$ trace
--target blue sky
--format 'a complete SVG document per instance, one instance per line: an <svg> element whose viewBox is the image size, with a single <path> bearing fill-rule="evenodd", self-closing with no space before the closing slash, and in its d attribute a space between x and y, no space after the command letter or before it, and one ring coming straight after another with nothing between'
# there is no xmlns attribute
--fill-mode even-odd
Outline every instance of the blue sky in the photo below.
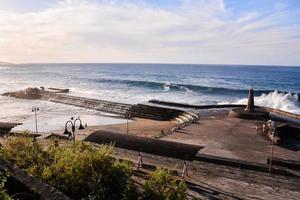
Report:
<svg viewBox="0 0 300 200"><path fill-rule="evenodd" d="M0 61L7 61L19 63L26 62L130 62L163 63L205 63L238 64L298 65L300 65L300 0L294 0L193 0L42 0L0 0Z"/></svg>
<svg viewBox="0 0 300 200"><path fill-rule="evenodd" d="M234 11L236 15L240 14L246 11L263 11L270 10L276 5L282 5L286 6L290 10L296 10L300 8L300 1L298 0L241 0L225 0L224 2L226 6ZM33 11L42 10L48 8L57 4L61 0L25 0L27 1L21 0L0 0L0 5L2 9L7 9L19 11ZM114 0L114 2L133 2L137 4L142 4L147 5L152 7L174 9L178 9L184 2L180 0L129 0ZM89 2L109 2L104 0L92 0Z"/></svg>

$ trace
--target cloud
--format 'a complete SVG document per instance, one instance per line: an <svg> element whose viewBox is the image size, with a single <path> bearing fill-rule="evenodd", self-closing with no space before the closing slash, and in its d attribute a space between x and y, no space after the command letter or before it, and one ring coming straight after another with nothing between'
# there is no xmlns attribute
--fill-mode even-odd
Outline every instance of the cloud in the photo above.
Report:
<svg viewBox="0 0 300 200"><path fill-rule="evenodd" d="M299 12L290 12L286 6L275 4L272 10L264 12L252 11L246 11L234 17L231 9L226 7L226 2L219 0L182 0L176 9L153 7L145 4L141 1L108 1L66 0L57 3L41 11L29 12L17 12L0 10L0 59L16 62L169 62L192 63L226 63L257 64L300 65L300 31L298 22L285 23L291 17L299 17Z"/></svg>

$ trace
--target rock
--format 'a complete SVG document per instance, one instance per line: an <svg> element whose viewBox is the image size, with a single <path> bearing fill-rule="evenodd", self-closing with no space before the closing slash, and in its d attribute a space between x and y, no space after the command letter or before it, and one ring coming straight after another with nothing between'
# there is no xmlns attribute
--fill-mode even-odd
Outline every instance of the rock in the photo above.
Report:
<svg viewBox="0 0 300 200"><path fill-rule="evenodd" d="M6 96L13 97L17 98L32 99L40 99L42 95L41 94L42 90L41 90L38 88L27 88L24 90L22 90L14 92L8 92L1 95Z"/></svg>

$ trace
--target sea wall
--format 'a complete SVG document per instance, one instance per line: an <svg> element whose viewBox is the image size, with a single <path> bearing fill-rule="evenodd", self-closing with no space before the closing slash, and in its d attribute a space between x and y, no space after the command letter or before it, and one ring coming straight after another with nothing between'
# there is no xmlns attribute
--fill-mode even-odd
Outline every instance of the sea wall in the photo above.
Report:
<svg viewBox="0 0 300 200"><path fill-rule="evenodd" d="M195 105L180 103L171 102L167 101L151 100L148 102L155 104L169 106L174 107L187 108L200 110L203 109L209 109L228 108L245 108L246 106L247 105L229 104L223 104L203 105ZM284 111L281 110L268 107L259 106L255 106L256 109L261 109L262 111L269 112L271 116L275 114L278 118L296 123L300 123L300 115Z"/></svg>
<svg viewBox="0 0 300 200"><path fill-rule="evenodd" d="M7 171L9 174L7 185L8 191L9 192L21 194L19 196L15 196L21 199L27 199L27 197L31 197L28 199L47 200L71 200L71 198L70 198L61 192L57 190L51 186L45 183L41 182L41 181L25 172L24 170L19 168L14 164L6 160L2 159L0 159L0 170L3 171ZM20 196L22 193L25 196Z"/></svg>

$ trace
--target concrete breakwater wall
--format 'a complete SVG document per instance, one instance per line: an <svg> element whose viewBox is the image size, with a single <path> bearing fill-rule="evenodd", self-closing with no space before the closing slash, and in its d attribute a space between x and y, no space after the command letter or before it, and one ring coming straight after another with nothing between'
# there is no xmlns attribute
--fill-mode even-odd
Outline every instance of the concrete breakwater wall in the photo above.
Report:
<svg viewBox="0 0 300 200"><path fill-rule="evenodd" d="M190 115L195 121L199 120L197 116L185 111L189 109L196 110L204 109L233 108L245 108L245 105L228 104L212 105L193 105L189 104L165 101L156 100L152 100L148 101L153 105L145 104L127 104L83 97L78 97L57 92L49 91L37 88L27 88L27 89L14 92L8 92L1 95L8 96L17 98L30 99L41 99L53 102L82 107L89 109L111 113L119 115L124 118L128 113L132 117L137 117L156 120L170 120L180 118L180 116ZM255 107L263 110L270 113L283 120L300 123L300 115L272 108L266 107L255 106Z"/></svg>
<svg viewBox="0 0 300 200"><path fill-rule="evenodd" d="M159 106L155 106L140 104L130 104L108 101L102 100L83 97L79 97L56 92L51 91L47 91L43 89L35 88L29 88L20 91L12 92L8 92L1 95L8 96L17 98L30 99L40 99L48 101L81 107L93 110L116 114L124 118L132 118L136 117L141 118L164 121L172 120L178 118L182 116L189 116L184 123L187 123L198 120L198 116L182 110L167 108Z"/></svg>
<svg viewBox="0 0 300 200"><path fill-rule="evenodd" d="M227 108L245 108L246 106L247 105L229 104L224 104L216 105L218 104L212 105L196 105L180 103L166 101L154 100L150 100L149 102L153 104L169 106L174 107L196 109L208 109ZM255 108L265 112L269 112L272 117L272 114L283 120L289 121L297 123L300 123L300 115L284 111L281 110L268 107L259 106L255 106Z"/></svg>
<svg viewBox="0 0 300 200"><path fill-rule="evenodd" d="M283 119L290 120L294 121L296 123L300 123L300 115L284 111L272 108L266 107L260 107L263 109L268 112L272 115L276 116Z"/></svg>
<svg viewBox="0 0 300 200"><path fill-rule="evenodd" d="M217 105L219 104L207 105L196 105L181 103L167 101L153 100L149 100L149 103L155 104L168 106L175 107L185 108L196 109L205 109L222 108L233 108L238 107L238 108L242 107L246 107L245 105L227 104L223 104Z"/></svg>
<svg viewBox="0 0 300 200"><path fill-rule="evenodd" d="M106 101L102 100L94 99L83 97L79 97L63 94L59 94L51 92L42 92L41 97L41 99L57 103L59 103L76 106L79 107L87 108L93 110L101 111L115 114L124 116L130 109L132 105L131 104L127 104L115 102Z"/></svg>

